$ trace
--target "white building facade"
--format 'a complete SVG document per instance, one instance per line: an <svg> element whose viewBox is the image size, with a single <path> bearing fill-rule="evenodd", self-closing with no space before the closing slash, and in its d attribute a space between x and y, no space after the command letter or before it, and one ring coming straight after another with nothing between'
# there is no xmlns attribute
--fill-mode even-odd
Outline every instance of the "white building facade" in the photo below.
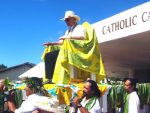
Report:
<svg viewBox="0 0 150 113"><path fill-rule="evenodd" d="M116 77L120 78L131 77L137 78L144 82L150 82L150 81L146 81L150 76L150 2L147 2L143 4L123 12L118 14L111 17L95 23L91 25L95 28L100 46L100 48L104 62L105 67L106 69L106 73L108 77Z"/></svg>

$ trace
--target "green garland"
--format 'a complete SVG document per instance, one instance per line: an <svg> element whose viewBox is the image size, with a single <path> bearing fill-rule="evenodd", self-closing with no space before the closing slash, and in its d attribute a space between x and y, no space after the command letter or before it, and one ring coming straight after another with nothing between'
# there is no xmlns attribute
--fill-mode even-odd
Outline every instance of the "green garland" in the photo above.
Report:
<svg viewBox="0 0 150 113"><path fill-rule="evenodd" d="M125 100L124 104L125 102L124 106L124 110L123 113L128 113L128 109L129 101L129 95L126 95Z"/></svg>
<svg viewBox="0 0 150 113"><path fill-rule="evenodd" d="M90 98L90 99L86 105L85 106L86 109L89 110L93 107L94 104L95 106L96 101L96 97L94 97ZM93 103L93 101L94 101L94 102Z"/></svg>
<svg viewBox="0 0 150 113"><path fill-rule="evenodd" d="M8 95L4 93L0 92L0 111L3 110L4 104L4 99L8 97Z"/></svg>
<svg viewBox="0 0 150 113"><path fill-rule="evenodd" d="M26 85L35 93L40 93L42 88L43 88L42 82L43 81L39 78L34 77L36 78L32 77L34 78L28 78L28 77L24 79L23 82L25 82Z"/></svg>
<svg viewBox="0 0 150 113"><path fill-rule="evenodd" d="M124 91L124 87L121 83L121 85L112 85L112 86L109 93L108 98L108 99L110 103L112 108L116 108L117 107L118 108L123 106L124 101L122 100L125 100L126 94L125 89Z"/></svg>
<svg viewBox="0 0 150 113"><path fill-rule="evenodd" d="M43 95L44 96L49 96L49 97L52 95L48 94L47 90L44 89L42 79L40 78L34 77L28 78L29 77L26 78L22 81L26 83L25 84L35 93L38 93Z"/></svg>
<svg viewBox="0 0 150 113"><path fill-rule="evenodd" d="M16 108L19 108L21 105L23 101L23 97L22 90L16 89L15 88L14 93L15 93L14 102L16 106Z"/></svg>
<svg viewBox="0 0 150 113"><path fill-rule="evenodd" d="M123 84L111 85L112 86L109 92L108 96L108 100L111 106L111 108L113 108L117 110L119 108L123 107L126 100L126 96L127 94L125 90L124 89L124 84L122 83ZM138 94L138 95L140 99L141 106L143 106L145 104L150 104L150 83L139 83L141 84L137 84Z"/></svg>
<svg viewBox="0 0 150 113"><path fill-rule="evenodd" d="M143 106L145 104L150 104L150 83L142 83L144 84L140 84L136 85L138 86L138 93L140 100L141 105Z"/></svg>

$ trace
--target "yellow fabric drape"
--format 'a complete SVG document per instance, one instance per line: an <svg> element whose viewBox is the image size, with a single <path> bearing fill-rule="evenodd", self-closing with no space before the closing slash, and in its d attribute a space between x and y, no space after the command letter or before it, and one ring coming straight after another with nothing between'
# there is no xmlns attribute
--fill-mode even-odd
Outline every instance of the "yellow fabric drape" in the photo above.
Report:
<svg viewBox="0 0 150 113"><path fill-rule="evenodd" d="M85 28L86 32L86 36L85 40L76 40L70 39L72 40L66 39L63 41L63 45L61 46L59 54L57 60L52 81L55 83L69 84L70 80L70 74L69 65L72 65L78 68L79 69L95 74L96 74L96 78L97 82L105 78L105 71L104 66L102 60L101 54L99 49L99 45L97 39L95 31L87 22L83 23L83 27ZM83 74L82 76L84 76Z"/></svg>
<svg viewBox="0 0 150 113"><path fill-rule="evenodd" d="M70 89L71 86L66 87L62 86L57 86L57 84L48 84L44 85L44 88L47 90L49 90L55 87L56 88L56 92L55 92L57 95L58 101L59 99L59 104L65 104L69 105L70 104L70 100L72 97L73 92L71 88ZM77 91L77 95L80 99L82 97L83 93L84 83L78 83L80 84L75 84L73 85L79 88L79 90ZM103 96L103 94L107 91L108 87L108 85L106 84L102 85L98 84L99 89L101 93L101 96Z"/></svg>
<svg viewBox="0 0 150 113"><path fill-rule="evenodd" d="M61 49L60 48L60 45L48 45L50 46L45 46L44 52L43 53L41 57L41 58L44 62L44 58L47 53L50 52L57 50Z"/></svg>
<svg viewBox="0 0 150 113"><path fill-rule="evenodd" d="M50 52L57 50L61 49L60 48L60 45L48 45L50 46L45 46L44 52L43 53L41 57L41 58L44 62L45 55ZM43 80L44 82L47 81L45 74L44 73ZM52 60L53 60L53 59L52 58Z"/></svg>
<svg viewBox="0 0 150 113"><path fill-rule="evenodd" d="M55 87L56 84L45 84L43 85L45 90L49 90Z"/></svg>
<svg viewBox="0 0 150 113"><path fill-rule="evenodd" d="M59 104L65 104L70 105L70 99L72 96L72 90L68 87L57 87L56 90L57 97L59 101Z"/></svg>

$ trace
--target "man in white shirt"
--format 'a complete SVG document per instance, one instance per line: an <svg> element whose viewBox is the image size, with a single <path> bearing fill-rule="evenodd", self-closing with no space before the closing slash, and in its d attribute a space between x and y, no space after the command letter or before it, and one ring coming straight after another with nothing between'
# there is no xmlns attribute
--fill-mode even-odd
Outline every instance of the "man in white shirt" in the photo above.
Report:
<svg viewBox="0 0 150 113"><path fill-rule="evenodd" d="M122 113L140 113L140 101L136 91L136 80L131 78L129 78L125 80L125 82L124 87L126 91L128 94L126 100L126 101L124 108L124 112Z"/></svg>
<svg viewBox="0 0 150 113"><path fill-rule="evenodd" d="M77 113L101 113L101 109L102 109L100 105L100 91L96 82L92 80L87 80L84 86L83 90L84 96L83 95L82 99L75 98L73 101L73 105L74 104L76 105L78 109Z"/></svg>
<svg viewBox="0 0 150 113"><path fill-rule="evenodd" d="M48 42L44 44L45 46L60 45L63 43L63 40L68 39L84 40L85 36L85 30L82 25L79 25L76 23L80 21L80 17L77 15L75 15L75 12L71 11L66 11L65 14L64 18L61 19L62 21L63 19L68 27L68 31L67 29L66 32L64 36L60 37L58 42ZM51 80L52 79L55 66L56 61L59 51L60 50L57 50L50 52L46 54L44 59L45 65L46 78Z"/></svg>

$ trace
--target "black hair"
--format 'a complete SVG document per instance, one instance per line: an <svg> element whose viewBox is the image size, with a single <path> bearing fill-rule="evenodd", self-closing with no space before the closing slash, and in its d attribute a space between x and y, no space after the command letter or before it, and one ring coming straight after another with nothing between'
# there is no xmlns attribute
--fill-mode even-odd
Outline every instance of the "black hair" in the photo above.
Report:
<svg viewBox="0 0 150 113"><path fill-rule="evenodd" d="M124 82L126 82L128 79L130 81L130 85L135 87L134 88L134 89L132 90L137 91L136 85L137 83L137 79L131 78L125 78Z"/></svg>
<svg viewBox="0 0 150 113"><path fill-rule="evenodd" d="M92 80L88 80L85 82L89 82L91 84L90 88L93 93L93 96L95 96L99 98L100 96L101 98L101 93L98 86L96 82Z"/></svg>
<svg viewBox="0 0 150 113"><path fill-rule="evenodd" d="M40 78L34 77L30 77L32 78L25 78L25 82L28 87L35 93L39 93L44 95L45 96L50 96L46 90L44 89L42 79Z"/></svg>

